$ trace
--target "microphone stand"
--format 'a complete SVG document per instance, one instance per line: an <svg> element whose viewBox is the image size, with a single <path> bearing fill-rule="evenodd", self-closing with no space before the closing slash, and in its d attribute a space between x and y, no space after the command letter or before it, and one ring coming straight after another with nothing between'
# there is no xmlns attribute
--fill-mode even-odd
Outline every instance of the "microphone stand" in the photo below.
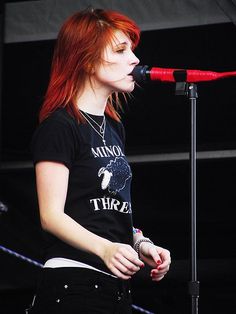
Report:
<svg viewBox="0 0 236 314"><path fill-rule="evenodd" d="M4 36L4 21L5 5L5 1L1 1L0 6L0 163L1 165L2 157L2 134L1 130L2 116L2 103L3 99L2 98L3 80L3 54Z"/></svg>
<svg viewBox="0 0 236 314"><path fill-rule="evenodd" d="M197 279L197 268L196 231L196 169L196 101L198 97L197 90L197 85L194 83L180 82L176 82L176 86L175 95L186 95L190 101L191 105L191 147L190 154L191 176L191 280L188 284L188 291L191 296L191 314L197 314L198 312L199 285L199 281Z"/></svg>

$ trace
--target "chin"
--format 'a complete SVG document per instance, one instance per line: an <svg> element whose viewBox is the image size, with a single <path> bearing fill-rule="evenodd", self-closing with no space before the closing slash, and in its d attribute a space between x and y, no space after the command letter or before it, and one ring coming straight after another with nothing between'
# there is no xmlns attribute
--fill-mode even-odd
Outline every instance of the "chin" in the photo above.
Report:
<svg viewBox="0 0 236 314"><path fill-rule="evenodd" d="M135 86L134 84L132 87L126 90L126 92L132 92L134 90Z"/></svg>
<svg viewBox="0 0 236 314"><path fill-rule="evenodd" d="M127 92L128 93L133 91L135 87L135 82L130 83L132 84L126 84L126 86L125 86L118 91L120 92Z"/></svg>

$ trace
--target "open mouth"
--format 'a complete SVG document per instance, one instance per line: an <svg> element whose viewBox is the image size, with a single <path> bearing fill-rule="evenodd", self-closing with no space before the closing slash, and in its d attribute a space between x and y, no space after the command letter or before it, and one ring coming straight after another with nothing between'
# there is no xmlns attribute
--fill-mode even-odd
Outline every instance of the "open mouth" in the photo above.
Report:
<svg viewBox="0 0 236 314"><path fill-rule="evenodd" d="M127 75L130 77L132 77L133 82L135 80L134 77L133 73L134 69Z"/></svg>

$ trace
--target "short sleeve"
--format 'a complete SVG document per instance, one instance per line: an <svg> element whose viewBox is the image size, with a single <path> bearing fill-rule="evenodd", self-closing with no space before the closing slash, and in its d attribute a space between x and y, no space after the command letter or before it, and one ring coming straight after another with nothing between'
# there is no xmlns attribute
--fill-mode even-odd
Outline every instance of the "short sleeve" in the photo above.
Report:
<svg viewBox="0 0 236 314"><path fill-rule="evenodd" d="M34 165L35 164L40 161L54 161L63 163L66 167L70 169L72 165L74 159L75 153L75 142L73 130L70 124L56 119L49 119L41 123L36 131L33 136L31 144L31 148L33 160Z"/></svg>

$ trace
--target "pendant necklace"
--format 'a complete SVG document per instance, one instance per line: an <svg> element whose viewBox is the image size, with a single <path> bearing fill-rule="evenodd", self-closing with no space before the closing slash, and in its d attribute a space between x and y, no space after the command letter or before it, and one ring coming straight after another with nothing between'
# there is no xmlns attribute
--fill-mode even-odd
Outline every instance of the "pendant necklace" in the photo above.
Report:
<svg viewBox="0 0 236 314"><path fill-rule="evenodd" d="M104 144L105 146L106 144L105 135L106 123L106 119L104 114L103 119L103 120L101 125L99 125L88 113L80 111L81 114L88 123L97 134L101 137ZM98 127L98 131L96 128L96 126ZM93 122L95 126L92 123Z"/></svg>

